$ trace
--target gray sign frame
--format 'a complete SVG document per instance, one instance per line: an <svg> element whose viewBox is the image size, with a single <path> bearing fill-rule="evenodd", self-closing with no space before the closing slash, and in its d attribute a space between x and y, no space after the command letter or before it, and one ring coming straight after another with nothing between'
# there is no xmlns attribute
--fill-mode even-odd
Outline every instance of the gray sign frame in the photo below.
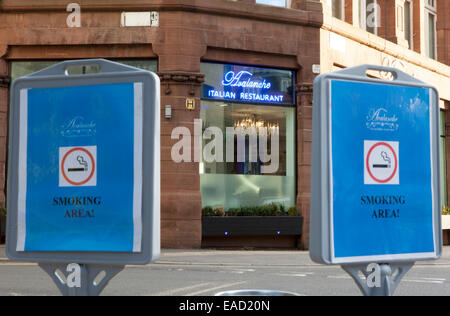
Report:
<svg viewBox="0 0 450 316"><path fill-rule="evenodd" d="M439 177L440 173L439 154L439 96L436 88L424 83L405 73L395 68L372 65L362 65L326 74L323 74L316 78L314 85L312 165L311 177L310 250L310 256L314 262L328 265L335 264L396 263L413 262L417 260L423 260L438 259L442 252L442 242L440 196L440 184ZM428 88L432 91L430 108L431 114L431 140L430 144L433 150L431 166L433 178L433 185L434 189L432 198L434 202L433 217L434 231L435 255L423 256L416 256L412 254L390 258L374 256L370 258L357 258L343 262L334 262L332 257L331 226L332 217L330 211L332 200L330 189L330 136L331 131L329 106L330 102L330 84L331 80L341 80L357 82L424 88ZM369 70L391 73L393 77L392 81L376 79L366 76Z"/></svg>
<svg viewBox="0 0 450 316"><path fill-rule="evenodd" d="M7 204L8 210L7 225L6 254L11 260L55 264L62 263L66 264L76 262L81 264L104 265L122 265L129 264L144 265L159 258L160 252L160 81L158 76L154 73L102 59L92 59L90 60L78 60L62 62L28 76L19 79L14 82L11 95L12 99L10 112L9 145L8 187ZM122 83L130 83L138 82L143 84L143 124L142 157L143 164L142 169L142 245L141 252L130 253L106 252L20 252L16 250L18 230L18 205L19 147L15 146L18 142L20 121L20 90L25 89L53 88ZM101 67L99 73L80 75L69 75L68 69L82 66L96 66Z"/></svg>

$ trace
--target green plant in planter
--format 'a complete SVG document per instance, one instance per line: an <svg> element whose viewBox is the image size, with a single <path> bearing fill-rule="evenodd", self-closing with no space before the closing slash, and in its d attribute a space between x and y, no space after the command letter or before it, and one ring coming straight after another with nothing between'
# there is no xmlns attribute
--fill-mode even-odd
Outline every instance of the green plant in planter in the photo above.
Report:
<svg viewBox="0 0 450 316"><path fill-rule="evenodd" d="M202 216L266 216L298 216L297 208L295 206L288 208L287 210L283 204L272 203L267 205L257 206L244 206L237 208L230 208L225 212L222 206L218 206L214 208L209 206L202 208Z"/></svg>
<svg viewBox="0 0 450 316"><path fill-rule="evenodd" d="M450 215L450 208L447 206L443 206L442 209L442 215Z"/></svg>
<svg viewBox="0 0 450 316"><path fill-rule="evenodd" d="M7 212L6 207L2 206L0 206L0 216L6 216Z"/></svg>
<svg viewBox="0 0 450 316"><path fill-rule="evenodd" d="M216 206L213 210L214 216L225 216L225 212L223 208L224 207L219 206L217 208Z"/></svg>
<svg viewBox="0 0 450 316"><path fill-rule="evenodd" d="M202 210L202 216L213 216L213 208L209 206L205 207L203 207Z"/></svg>
<svg viewBox="0 0 450 316"><path fill-rule="evenodd" d="M238 214L240 210L239 208L231 208L226 212L226 216L238 216Z"/></svg>
<svg viewBox="0 0 450 316"><path fill-rule="evenodd" d="M285 205L274 203L260 206L245 206L238 208L231 208L226 212L226 216L284 216L288 215L288 214L284 206Z"/></svg>
<svg viewBox="0 0 450 316"><path fill-rule="evenodd" d="M202 216L206 216L204 217L211 216L225 216L225 212L223 208L224 207L218 206L214 208L213 208L209 206L202 208Z"/></svg>
<svg viewBox="0 0 450 316"><path fill-rule="evenodd" d="M293 206L289 208L288 211L288 215L291 216L298 216L298 212L296 206Z"/></svg>
<svg viewBox="0 0 450 316"><path fill-rule="evenodd" d="M268 205L263 206L263 209L265 209L265 214L262 216L286 216L287 214L285 207L281 204L277 204L273 203Z"/></svg>

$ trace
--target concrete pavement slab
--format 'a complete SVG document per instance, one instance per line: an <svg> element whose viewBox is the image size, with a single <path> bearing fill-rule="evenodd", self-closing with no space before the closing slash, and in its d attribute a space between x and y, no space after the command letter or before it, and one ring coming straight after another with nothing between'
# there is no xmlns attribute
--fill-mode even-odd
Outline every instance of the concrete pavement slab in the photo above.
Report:
<svg viewBox="0 0 450 316"><path fill-rule="evenodd" d="M311 260L308 251L290 250L221 250L207 249L179 250L163 249L160 257L154 264L192 265L238 266L305 266L318 265ZM425 261L417 262L418 265L450 265L450 246L444 246L442 256L439 260L433 261ZM5 253L5 246L0 244L0 262L9 261Z"/></svg>

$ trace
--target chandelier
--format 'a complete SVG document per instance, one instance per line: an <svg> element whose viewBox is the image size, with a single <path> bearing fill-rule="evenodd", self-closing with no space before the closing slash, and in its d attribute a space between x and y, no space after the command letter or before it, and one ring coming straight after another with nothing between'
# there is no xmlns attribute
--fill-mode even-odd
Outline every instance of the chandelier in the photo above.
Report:
<svg viewBox="0 0 450 316"><path fill-rule="evenodd" d="M257 119L255 115L250 115L252 116L248 116L241 120L238 120L234 122L234 128L240 127L244 129L253 128L257 129L259 131L260 128L266 128L268 135L270 135L275 132L279 132L279 124L278 122L274 123L266 121L262 119Z"/></svg>

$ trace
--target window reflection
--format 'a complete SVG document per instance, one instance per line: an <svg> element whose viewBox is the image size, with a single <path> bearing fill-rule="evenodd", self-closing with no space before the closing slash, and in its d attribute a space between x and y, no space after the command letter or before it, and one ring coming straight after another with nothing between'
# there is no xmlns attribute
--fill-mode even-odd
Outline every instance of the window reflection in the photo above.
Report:
<svg viewBox="0 0 450 316"><path fill-rule="evenodd" d="M295 182L295 107L286 107L206 101L205 99L201 105L201 117L203 124L203 133L209 127L217 127L223 131L223 152L226 156L226 127L259 127L264 126L273 133L277 133L278 151L278 169L273 173L262 173L262 167L274 161L263 163L260 155L261 151L261 134L257 133L255 150L258 154L257 159L252 160L250 153L252 149L250 134L243 137L233 136L234 156L230 162L230 157L224 157L223 161L216 161L210 162L203 160L200 164L201 188L203 206L221 206L225 209L251 205L256 206L271 203L281 203L288 207L295 204L296 187ZM267 135L267 153L269 157L275 135ZM245 160L238 161L237 152L241 144L245 150ZM203 149L212 140L203 138Z"/></svg>
<svg viewBox="0 0 450 316"><path fill-rule="evenodd" d="M286 4L287 0L256 0L257 5L258 4L262 4L274 6L284 7L288 6Z"/></svg>

